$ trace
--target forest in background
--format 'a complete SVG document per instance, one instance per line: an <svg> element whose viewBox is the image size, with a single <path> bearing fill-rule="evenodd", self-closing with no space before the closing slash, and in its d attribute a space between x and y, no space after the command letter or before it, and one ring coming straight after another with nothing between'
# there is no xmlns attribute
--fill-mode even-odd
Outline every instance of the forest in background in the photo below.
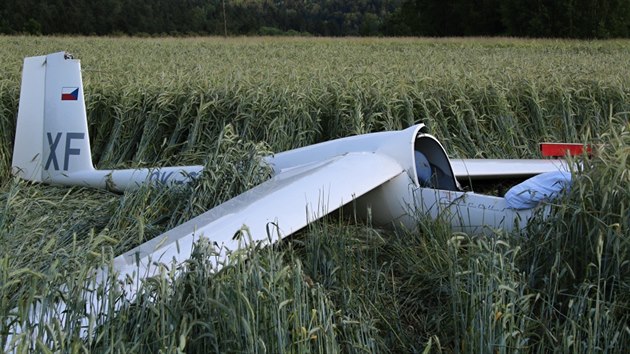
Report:
<svg viewBox="0 0 630 354"><path fill-rule="evenodd" d="M298 35L329 36L493 36L590 38L617 38L630 36L630 1L623 0L355 0L198 0L3 0L0 4L0 34L39 34L163 36L198 35Z"/></svg>

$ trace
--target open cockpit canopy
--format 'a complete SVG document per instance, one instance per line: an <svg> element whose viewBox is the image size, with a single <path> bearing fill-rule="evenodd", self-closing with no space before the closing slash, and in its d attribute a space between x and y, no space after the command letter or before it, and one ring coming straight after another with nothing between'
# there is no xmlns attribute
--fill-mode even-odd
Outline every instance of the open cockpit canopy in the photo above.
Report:
<svg viewBox="0 0 630 354"><path fill-rule="evenodd" d="M413 155L419 186L444 190L460 191L460 187L456 179L451 166L450 161L443 147L436 138L431 135L421 131L418 132L414 145L414 155Z"/></svg>

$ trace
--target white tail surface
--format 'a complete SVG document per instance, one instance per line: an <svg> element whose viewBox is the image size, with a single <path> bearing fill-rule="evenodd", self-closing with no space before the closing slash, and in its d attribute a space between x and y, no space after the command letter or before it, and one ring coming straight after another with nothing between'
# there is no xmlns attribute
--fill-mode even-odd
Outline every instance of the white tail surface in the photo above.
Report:
<svg viewBox="0 0 630 354"><path fill-rule="evenodd" d="M13 164L14 173L28 180L48 182L54 182L64 175L79 171L93 171L87 124L87 118L83 93L80 63L61 52L39 57L25 58L24 65Z"/></svg>
<svg viewBox="0 0 630 354"><path fill-rule="evenodd" d="M14 148L12 164L13 173L18 176L25 179L35 181L42 181L42 165L43 155L44 117L45 75L46 71L45 66L46 60L45 56L26 58L24 62L21 90Z"/></svg>
<svg viewBox="0 0 630 354"><path fill-rule="evenodd" d="M14 174L26 180L65 185L76 185L110 189L120 191L134 189L145 183L179 184L187 182L199 175L203 166L188 166L145 169L111 170L95 170L92 163L80 62L63 52L24 59L22 83L12 165Z"/></svg>

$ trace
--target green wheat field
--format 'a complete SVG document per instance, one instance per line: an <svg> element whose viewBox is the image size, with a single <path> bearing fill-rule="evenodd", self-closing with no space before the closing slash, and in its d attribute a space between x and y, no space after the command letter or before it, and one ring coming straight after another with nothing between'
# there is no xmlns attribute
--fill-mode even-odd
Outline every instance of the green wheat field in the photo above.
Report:
<svg viewBox="0 0 630 354"><path fill-rule="evenodd" d="M529 352L614 353L630 348L630 41L585 41L494 39L163 38L0 37L0 348L13 348L14 352L71 353L312 353L423 353L434 352L497 353ZM453 232L444 223L417 216L418 229L411 231L372 227L347 215L332 215L271 248L253 247L232 255L217 273L209 260L216 252L208 241L198 244L190 260L178 268L166 267L160 276L145 281L137 301L104 308L102 316L90 316L88 336L82 336L78 320L86 312L81 290L91 283L91 270L106 265L114 257L266 180L270 173L259 161L268 154L354 134L400 129L423 121L453 157L486 158L539 158L538 143L544 141L598 144L593 158L577 157L583 163L569 194L554 205L549 219L535 219L522 234L471 235ZM123 194L29 183L11 176L11 160L23 57L67 50L82 62L93 158L98 168L204 164L207 172L192 185L169 189L151 186ZM30 322L26 315L34 302L50 313L48 318ZM7 344L9 327L16 320L25 330ZM100 294L114 303L122 294L112 285ZM64 316L53 312L58 298L69 304Z"/></svg>

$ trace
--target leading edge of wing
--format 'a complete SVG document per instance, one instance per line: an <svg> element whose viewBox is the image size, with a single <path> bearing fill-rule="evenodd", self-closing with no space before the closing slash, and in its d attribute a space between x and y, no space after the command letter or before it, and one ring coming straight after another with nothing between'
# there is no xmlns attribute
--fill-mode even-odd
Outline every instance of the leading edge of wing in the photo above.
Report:
<svg viewBox="0 0 630 354"><path fill-rule="evenodd" d="M515 177L513 178L528 177L547 172L560 171L569 171L569 166L565 160L541 159L451 159L450 161L455 177L459 179L483 179L504 178Z"/></svg>
<svg viewBox="0 0 630 354"><path fill-rule="evenodd" d="M159 262L168 264L173 261L178 264L189 258L194 244L202 235L218 246L219 254L213 262L217 264L225 258L227 250L233 251L248 241L260 241L264 243L270 240L285 237L399 175L405 170L391 157L376 153L348 153L325 161L297 167L283 172L254 188L182 224L147 242L119 256L114 259L114 268L121 276L128 275L139 270L149 276L151 263ZM243 230L245 235L239 240L239 230Z"/></svg>

